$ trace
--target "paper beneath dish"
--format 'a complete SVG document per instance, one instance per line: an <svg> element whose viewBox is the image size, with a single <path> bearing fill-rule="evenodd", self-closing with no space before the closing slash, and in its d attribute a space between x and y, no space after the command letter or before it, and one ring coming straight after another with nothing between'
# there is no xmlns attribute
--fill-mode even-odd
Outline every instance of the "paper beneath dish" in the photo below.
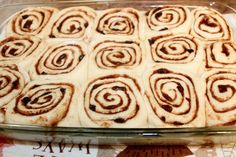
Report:
<svg viewBox="0 0 236 157"><path fill-rule="evenodd" d="M159 146L155 145L144 146L146 145L138 146L131 146L121 145L117 146L113 145L106 145L102 146L98 145L92 145L84 143L77 144L71 143L67 143L59 142L61 143L50 142L44 143L40 141L33 142L12 140L5 138L1 138L1 148L0 152L2 157L15 156L16 151L18 157L47 157L51 156L60 157L65 156L76 157L80 156L91 157L118 157L127 156L132 153L135 154L140 153L142 156L145 152L149 157L160 156L164 154L170 156L175 156L178 154L183 156L194 157L210 156L219 157L234 156L236 153L235 143L222 144L214 145L213 144L209 145L190 146L186 145L178 146L179 145L167 146L163 145Z"/></svg>

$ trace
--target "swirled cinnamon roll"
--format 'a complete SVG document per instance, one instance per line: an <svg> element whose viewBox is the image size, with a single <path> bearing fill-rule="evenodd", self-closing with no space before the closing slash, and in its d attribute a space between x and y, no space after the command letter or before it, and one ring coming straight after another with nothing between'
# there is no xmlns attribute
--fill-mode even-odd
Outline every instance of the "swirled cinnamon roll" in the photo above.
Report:
<svg viewBox="0 0 236 157"><path fill-rule="evenodd" d="M143 22L144 24L144 28L141 34L148 36L158 35L175 34L184 33L188 33L190 32L191 22L191 15L189 9L186 7L177 5L173 5L167 6L169 5L166 5L162 6L156 7L146 12L145 13L145 17Z"/></svg>
<svg viewBox="0 0 236 157"><path fill-rule="evenodd" d="M0 66L0 107L4 106L5 105L10 101L16 97L23 89L25 85L28 81L29 79L27 74L23 71L16 65L15 64L9 65L5 65L1 63Z"/></svg>
<svg viewBox="0 0 236 157"><path fill-rule="evenodd" d="M52 17L57 11L58 13L58 9L49 7L32 7L21 10L12 17L11 18L7 26L7 35L36 36L44 37L46 35L44 34L47 28L48 24Z"/></svg>
<svg viewBox="0 0 236 157"><path fill-rule="evenodd" d="M148 61L151 66L162 63L167 63L176 67L182 68L186 70L189 70L194 73L201 73L205 68L204 60L205 54L205 45L198 39L188 34L176 34L178 35L160 36L152 37L146 41L147 49L150 53L146 53L148 54Z"/></svg>
<svg viewBox="0 0 236 157"><path fill-rule="evenodd" d="M235 125L236 121L236 72L235 70L219 69L213 69L209 71L204 75L206 83L206 104L207 124L208 126L219 125Z"/></svg>
<svg viewBox="0 0 236 157"><path fill-rule="evenodd" d="M181 64L185 64L190 63L196 60L198 63L198 65L201 61L202 63L204 51L203 53L204 48L203 44L202 44L194 37L190 35L186 34L180 34L176 35L164 36L159 36L148 39L152 58L153 61L157 63L162 63Z"/></svg>
<svg viewBox="0 0 236 157"><path fill-rule="evenodd" d="M140 17L138 11L132 8L111 8L113 9L108 9L100 12L98 19L95 24L96 29L95 27L96 32L100 35L104 35L113 37L116 36L131 37L138 38L139 31L139 27Z"/></svg>
<svg viewBox="0 0 236 157"><path fill-rule="evenodd" d="M183 70L174 68L170 66L166 65L158 65L160 66L153 67L150 71L146 73L144 78L145 88L146 102L148 106L148 112L150 127L201 127L205 125L205 110L204 106L202 102L203 93L197 84L196 76L188 74L187 72L183 72Z"/></svg>
<svg viewBox="0 0 236 157"><path fill-rule="evenodd" d="M49 37L54 38L75 38L87 40L91 38L92 33L92 29L96 15L95 11L91 8L87 7L80 6L82 7L72 7L61 10L52 20L50 27L50 32Z"/></svg>
<svg viewBox="0 0 236 157"><path fill-rule="evenodd" d="M210 8L204 7L199 7L192 11L192 15L194 19L193 22L191 30L191 34L196 37L197 37L202 40L211 42L219 40L232 40L232 34L231 29L226 21L219 12Z"/></svg>
<svg viewBox="0 0 236 157"><path fill-rule="evenodd" d="M30 72L30 76L34 79L39 78L43 79L48 78L64 78L70 74L71 78L74 74L79 76L80 77L84 77L88 74L86 74L87 68L87 51L86 46L83 42L79 41L58 41L48 40L49 44L46 49L44 53L40 56L36 60L35 64L31 67Z"/></svg>
<svg viewBox="0 0 236 157"><path fill-rule="evenodd" d="M70 107L71 103L73 102L75 90L76 87L74 85L58 80L37 80L29 83L17 97L9 103L6 109L5 120L6 123L25 124L33 125L50 126L54 126L59 124L61 120L66 117Z"/></svg>
<svg viewBox="0 0 236 157"><path fill-rule="evenodd" d="M40 53L42 49L41 41L42 40L36 37L16 36L11 36L4 39L0 42L0 61L7 61L13 63L17 63L22 62L27 60L27 61L31 60Z"/></svg>
<svg viewBox="0 0 236 157"><path fill-rule="evenodd" d="M119 128L147 127L147 115L146 108L141 95L143 90L140 88L138 80L131 76L126 74L120 74L110 74L104 75L91 79L85 88L85 92L83 96L83 105L80 106L80 118L82 126L92 127Z"/></svg>
<svg viewBox="0 0 236 157"><path fill-rule="evenodd" d="M236 68L236 47L234 43L226 41L220 41L213 43L209 45L206 51L206 67L209 68Z"/></svg>
<svg viewBox="0 0 236 157"><path fill-rule="evenodd" d="M105 71L117 70L128 71L136 70L141 71L145 69L142 69L146 66L144 64L146 57L146 55L144 51L145 50L143 44L138 40L127 39L117 38L116 39L110 38L106 38L101 40L97 40L92 44L92 48L89 60L90 61L89 66L89 72L90 72L95 75L98 73L101 73Z"/></svg>

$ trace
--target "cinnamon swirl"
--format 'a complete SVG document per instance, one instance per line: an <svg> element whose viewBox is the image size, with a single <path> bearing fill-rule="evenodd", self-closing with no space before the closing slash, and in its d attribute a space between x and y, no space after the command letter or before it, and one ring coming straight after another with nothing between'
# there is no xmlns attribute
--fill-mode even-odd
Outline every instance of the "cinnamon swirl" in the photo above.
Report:
<svg viewBox="0 0 236 157"><path fill-rule="evenodd" d="M30 71L30 75L33 79L37 79L39 78L43 79L58 78L64 78L70 74L70 76L76 75L77 76L81 78L82 78L86 77L87 65L87 51L86 46L83 42L79 41L54 41L50 40L47 42L50 42L45 51L42 55L37 58L35 64L31 67Z"/></svg>
<svg viewBox="0 0 236 157"><path fill-rule="evenodd" d="M154 67L148 72L146 74L144 79L145 87L146 102L148 106L150 127L201 127L205 125L205 110L204 106L202 102L203 94L201 93L201 89L197 87L197 83L196 76L187 73L180 69L177 69L167 65L161 65Z"/></svg>
<svg viewBox="0 0 236 157"><path fill-rule="evenodd" d="M25 124L33 125L50 126L55 126L66 116L72 101L74 95L75 89L74 85L58 80L37 80L29 83L17 97L9 103L6 110L5 121L6 123Z"/></svg>
<svg viewBox="0 0 236 157"><path fill-rule="evenodd" d="M171 5L173 6L164 5L166 6L162 6L156 7L146 12L145 13L145 17L143 23L144 23L144 27L143 32L142 34L147 36L173 34L185 33L189 33L190 32L191 22L191 15L189 10L187 7L176 5Z"/></svg>
<svg viewBox="0 0 236 157"><path fill-rule="evenodd" d="M205 7L198 7L192 11L192 15L194 19L191 28L191 34L196 37L202 40L211 42L219 40L232 40L232 34L231 29L226 21L222 16L220 13L213 9Z"/></svg>
<svg viewBox="0 0 236 157"><path fill-rule="evenodd" d="M143 43L138 40L127 39L119 38L114 39L112 38L105 38L101 40L97 40L92 44L91 53L89 59L89 77L92 73L92 75L96 75L99 73L107 72L112 71L138 71L142 72L146 66L145 67L146 57L144 46Z"/></svg>
<svg viewBox="0 0 236 157"><path fill-rule="evenodd" d="M206 51L206 67L209 68L236 68L236 47L234 43L226 41L220 41L213 43L209 45Z"/></svg>
<svg viewBox="0 0 236 157"><path fill-rule="evenodd" d="M147 114L145 106L141 95L142 91L139 84L138 80L131 76L126 74L120 74L110 74L104 75L91 79L85 88L85 92L83 96L83 104L80 108L80 117L82 126L111 128L116 127L120 128L129 127L147 127Z"/></svg>
<svg viewBox="0 0 236 157"><path fill-rule="evenodd" d="M96 15L95 11L91 8L87 7L81 7L72 7L61 10L52 20L49 37L52 38L74 38L86 40L86 41L89 40L92 34L92 29L94 21Z"/></svg>
<svg viewBox="0 0 236 157"><path fill-rule="evenodd" d="M14 64L21 63L27 61L27 62L31 60L38 55L39 55L43 48L42 47L41 43L42 40L36 37L18 36L9 36L1 41L0 44L0 61L6 61Z"/></svg>
<svg viewBox="0 0 236 157"><path fill-rule="evenodd" d="M16 97L23 89L25 85L29 80L29 78L27 74L15 64L10 65L6 65L2 63L1 62L0 69L0 107L4 106L5 105L10 101Z"/></svg>
<svg viewBox="0 0 236 157"><path fill-rule="evenodd" d="M22 10L17 13L12 17L11 18L7 26L7 35L34 36L38 36L43 37L46 35L44 34L47 29L48 24L52 17L57 11L58 13L58 9L50 7L31 7Z"/></svg>
<svg viewBox="0 0 236 157"><path fill-rule="evenodd" d="M207 126L220 125L235 125L236 119L236 88L236 72L235 70L219 69L213 69L209 71L204 75L204 76L206 83L206 110L207 122Z"/></svg>
<svg viewBox="0 0 236 157"><path fill-rule="evenodd" d="M99 36L100 35L104 35L113 37L116 36L131 37L138 38L139 31L139 27L140 17L138 11L132 8L115 8L111 9L108 9L100 12L100 15L97 20L95 26L96 27L95 29Z"/></svg>

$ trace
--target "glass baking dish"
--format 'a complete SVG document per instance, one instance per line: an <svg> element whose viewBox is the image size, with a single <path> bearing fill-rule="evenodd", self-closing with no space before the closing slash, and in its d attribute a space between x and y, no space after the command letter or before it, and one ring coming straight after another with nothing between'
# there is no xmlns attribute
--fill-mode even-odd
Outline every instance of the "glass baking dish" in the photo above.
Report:
<svg viewBox="0 0 236 157"><path fill-rule="evenodd" d="M97 144L187 144L191 145L211 143L224 143L235 142L236 138L236 126L209 127L199 128L165 128L151 129L149 128L145 129L133 128L127 129L119 128L113 129L70 127L47 127L23 125L7 124L0 124L0 136L19 140L40 141L67 142ZM176 4L188 6L189 8L193 8L196 6L206 6L217 10L223 14L234 14L236 23L236 11L231 7L226 4L217 2L197 1L159 1L143 0L137 1L127 0L123 1L113 0L102 0L98 1L94 0L85 1L79 0L81 1L72 0L68 1L58 0L50 1L43 0L25 1L21 0L7 1L8 0L2 2L0 9L0 24L1 22L0 30L1 32L8 18L14 13L24 8L34 6L49 6L56 7L60 9L75 6L88 6L97 9L105 9L115 7L132 7L137 9L144 10L160 5L171 5ZM230 26L234 29L233 24L234 21L228 21ZM236 29L232 32L236 33ZM235 33L233 38L236 38Z"/></svg>

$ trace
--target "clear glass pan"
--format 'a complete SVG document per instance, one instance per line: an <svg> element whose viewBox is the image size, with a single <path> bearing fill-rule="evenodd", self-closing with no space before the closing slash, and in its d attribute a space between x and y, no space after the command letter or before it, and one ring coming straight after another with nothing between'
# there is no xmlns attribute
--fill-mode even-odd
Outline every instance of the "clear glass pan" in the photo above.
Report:
<svg viewBox="0 0 236 157"><path fill-rule="evenodd" d="M91 128L76 128L58 127L54 128L50 127L30 126L26 125L0 124L0 136L12 138L20 140L43 141L65 142L99 144L189 144L191 145L207 143L224 143L235 142L236 138L236 126L228 126L205 128L180 128L158 129L113 129ZM224 14L232 13L236 15L236 11L232 8L224 3L201 1L176 1L172 0L166 1L158 1L142 0L138 1L126 0L104 0L100 1L90 0L79 1L73 0L68 1L58 0L51 1L41 0L28 1L19 0L9 1L5 0L0 7L0 24L1 22L0 31L1 31L8 18L14 13L24 8L31 6L51 6L59 8L64 8L74 6L88 6L97 9L105 9L113 7L133 7L142 10L146 10L159 5L169 5L178 4L187 6L192 9L196 6L207 6L215 9Z"/></svg>

